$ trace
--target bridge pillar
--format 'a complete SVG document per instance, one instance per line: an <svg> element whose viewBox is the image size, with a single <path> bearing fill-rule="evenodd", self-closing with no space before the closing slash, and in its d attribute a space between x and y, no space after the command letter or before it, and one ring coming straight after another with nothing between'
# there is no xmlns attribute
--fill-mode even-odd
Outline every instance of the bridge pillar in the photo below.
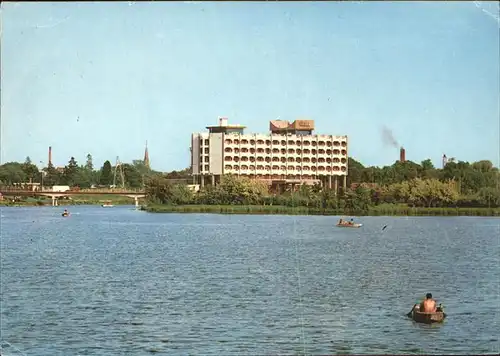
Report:
<svg viewBox="0 0 500 356"><path fill-rule="evenodd" d="M52 200L52 206L58 206L58 200L56 196L51 196Z"/></svg>
<svg viewBox="0 0 500 356"><path fill-rule="evenodd" d="M135 202L135 207L138 208L139 208L139 199L136 195L134 198Z"/></svg>

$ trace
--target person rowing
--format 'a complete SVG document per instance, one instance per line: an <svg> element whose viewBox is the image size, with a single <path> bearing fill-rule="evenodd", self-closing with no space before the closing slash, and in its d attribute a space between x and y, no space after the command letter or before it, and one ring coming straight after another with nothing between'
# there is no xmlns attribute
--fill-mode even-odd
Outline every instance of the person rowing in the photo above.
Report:
<svg viewBox="0 0 500 356"><path fill-rule="evenodd" d="M432 313L437 311L436 302L433 298L431 293L427 293L425 299L420 303L415 304L412 309L408 314L409 318L411 315L416 308L419 312L429 313Z"/></svg>
<svg viewBox="0 0 500 356"><path fill-rule="evenodd" d="M436 312L437 308L437 304L435 300L432 297L432 293L427 293L426 296L426 298L421 302L420 307L420 311L423 312Z"/></svg>
<svg viewBox="0 0 500 356"><path fill-rule="evenodd" d="M354 222L352 218L351 219L350 221L343 220L342 218L341 218L338 223L340 225L354 225Z"/></svg>

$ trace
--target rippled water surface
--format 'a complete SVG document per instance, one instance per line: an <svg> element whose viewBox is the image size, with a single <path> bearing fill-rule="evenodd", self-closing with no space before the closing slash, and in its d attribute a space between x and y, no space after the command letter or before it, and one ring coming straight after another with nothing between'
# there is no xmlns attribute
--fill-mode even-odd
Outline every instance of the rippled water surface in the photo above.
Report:
<svg viewBox="0 0 500 356"><path fill-rule="evenodd" d="M107 209L96 207L73 207L70 218L61 218L61 208L4 208L1 212L1 337L2 355L34 355L43 356L100 355L197 354L210 355L396 353L499 353L500 317L500 231L498 218L445 217L411 218L365 217L358 219L365 225L359 229L334 228L334 217L149 214L126 207ZM448 316L444 324L431 327L414 323L404 315L429 290L445 306Z"/></svg>

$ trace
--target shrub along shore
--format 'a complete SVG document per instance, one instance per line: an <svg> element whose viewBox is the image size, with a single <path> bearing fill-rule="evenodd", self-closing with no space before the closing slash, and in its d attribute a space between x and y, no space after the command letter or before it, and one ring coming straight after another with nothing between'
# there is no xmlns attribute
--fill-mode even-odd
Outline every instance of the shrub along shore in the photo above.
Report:
<svg viewBox="0 0 500 356"><path fill-rule="evenodd" d="M349 159L348 188L337 191L318 185L301 185L298 191L287 191L274 194L264 182L243 176L225 175L216 186L207 185L198 192L194 193L185 185L171 183L164 177L158 176L152 177L145 182L146 205L143 209L150 212L248 214L336 215L341 216L366 216L370 215L403 216L455 216L459 215L482 216L500 216L500 174L498 168L494 167L490 161L447 163L443 169L435 169L429 160L423 161L420 165L409 161L396 163L388 168L364 167L353 159Z"/></svg>
<svg viewBox="0 0 500 356"><path fill-rule="evenodd" d="M301 185L297 191L272 192L264 182L243 176L224 175L216 186L206 185L194 194L186 185L170 183L165 177L155 176L145 181L146 205L143 209L150 212L207 213L238 214L279 214L357 216L379 215L394 216L455 216L459 215L482 216L500 216L500 172L490 161L466 162L448 162L443 169L434 168L430 160L424 160L420 165L410 161L400 162L382 168L374 167L365 167L349 157L348 165L347 188L336 191L320 185Z"/></svg>
<svg viewBox="0 0 500 356"><path fill-rule="evenodd" d="M302 207L296 207L269 205L176 205L150 204L140 209L152 213L204 213L221 214L276 215L313 215L340 216L351 215L340 209L325 209ZM500 208L469 208L449 207L441 208L413 207L394 205L384 205L386 206L373 207L364 212L359 212L353 215L364 216L500 216Z"/></svg>
<svg viewBox="0 0 500 356"><path fill-rule="evenodd" d="M286 191L279 194L271 193L267 185L260 181L241 176L224 175L217 186L206 185L196 194L188 188L186 180L191 179L189 168L179 172L164 173L152 171L138 160L131 165L124 164L124 178L122 184L130 188L145 187L147 198L143 210L153 212L217 213L232 214L280 214L365 216L369 215L418 216L455 216L459 215L482 216L499 216L500 202L500 171L489 160L482 160L475 162L447 162L443 168L435 168L429 158L419 164L411 161L397 162L390 166L378 167L366 167L349 156L348 160L347 189L336 192L318 185L310 186L302 185L297 192ZM112 168L107 160L100 171L93 170L92 157L88 154L86 166L78 166L72 157L61 175L53 166L47 167L44 181L46 185L57 184L85 187L95 184L110 185ZM29 180L36 182L43 176L27 157L25 164L12 162L0 165L0 185L11 186ZM112 196L76 196L71 200L60 200L59 205L101 204L107 200L116 205L134 203L129 198ZM51 201L29 198L18 201L0 201L1 206L51 205ZM175 185L169 178L178 178Z"/></svg>

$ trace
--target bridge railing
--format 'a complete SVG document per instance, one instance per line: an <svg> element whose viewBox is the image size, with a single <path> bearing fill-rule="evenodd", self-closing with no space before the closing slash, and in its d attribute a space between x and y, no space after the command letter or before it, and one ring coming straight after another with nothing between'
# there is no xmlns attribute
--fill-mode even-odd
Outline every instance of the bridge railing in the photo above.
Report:
<svg viewBox="0 0 500 356"><path fill-rule="evenodd" d="M6 186L0 186L0 190L3 191L9 191L16 192L21 191L26 192L37 191L37 189L30 188L26 187Z"/></svg>
<svg viewBox="0 0 500 356"><path fill-rule="evenodd" d="M143 193L145 192L145 190L140 188L92 188L90 189L72 189L67 192L78 192L83 193L87 192L92 193Z"/></svg>
<svg viewBox="0 0 500 356"><path fill-rule="evenodd" d="M22 192L45 193L68 193L66 194L74 193L78 193L82 194L87 193L94 193L92 194L101 193L105 194L108 193L136 193L145 194L145 189L136 188L124 189L126 188L110 188L80 189L72 189L64 191L56 191L49 189L43 189L43 190L24 187L6 186L0 186L0 191L7 192Z"/></svg>

